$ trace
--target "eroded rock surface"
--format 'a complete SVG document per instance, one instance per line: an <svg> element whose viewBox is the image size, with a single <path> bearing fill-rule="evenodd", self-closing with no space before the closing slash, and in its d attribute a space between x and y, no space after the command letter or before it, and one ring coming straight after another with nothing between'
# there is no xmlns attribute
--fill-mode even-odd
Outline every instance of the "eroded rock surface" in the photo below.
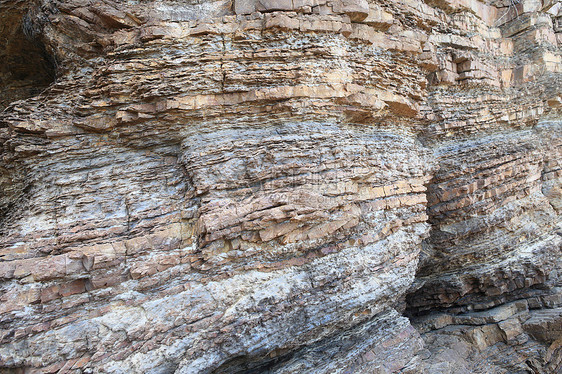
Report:
<svg viewBox="0 0 562 374"><path fill-rule="evenodd" d="M561 212L562 208L562 7L559 1L387 0L236 0L232 1L0 0L0 36L8 43L0 55L7 62L1 66L0 123L0 369L10 372L79 373L560 373L562 358Z"/></svg>

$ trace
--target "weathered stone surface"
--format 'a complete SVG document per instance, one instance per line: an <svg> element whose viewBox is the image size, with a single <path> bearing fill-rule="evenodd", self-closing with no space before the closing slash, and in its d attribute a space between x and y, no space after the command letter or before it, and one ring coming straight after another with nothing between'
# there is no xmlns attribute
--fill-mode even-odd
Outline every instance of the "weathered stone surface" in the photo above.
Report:
<svg viewBox="0 0 562 374"><path fill-rule="evenodd" d="M535 311L531 313L531 317L525 322L524 327L527 332L537 340L544 341L548 343L552 343L557 340L562 336L562 308L556 308L554 309L550 309Z"/></svg>
<svg viewBox="0 0 562 374"><path fill-rule="evenodd" d="M403 0L175 1L0 0L0 39L4 45L0 70L0 305L0 371L56 373L261 373L559 373L562 359L560 339L562 212L562 73L560 1Z"/></svg>

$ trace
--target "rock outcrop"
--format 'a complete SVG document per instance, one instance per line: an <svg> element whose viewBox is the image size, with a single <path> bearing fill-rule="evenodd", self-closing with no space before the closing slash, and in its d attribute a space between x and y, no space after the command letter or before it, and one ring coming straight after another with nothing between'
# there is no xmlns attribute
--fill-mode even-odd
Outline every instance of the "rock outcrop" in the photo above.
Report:
<svg viewBox="0 0 562 374"><path fill-rule="evenodd" d="M0 0L0 40L5 42L0 69L0 146L0 369L16 373L557 373L562 370L562 41L562 4L551 0L400 0L183 0Z"/></svg>

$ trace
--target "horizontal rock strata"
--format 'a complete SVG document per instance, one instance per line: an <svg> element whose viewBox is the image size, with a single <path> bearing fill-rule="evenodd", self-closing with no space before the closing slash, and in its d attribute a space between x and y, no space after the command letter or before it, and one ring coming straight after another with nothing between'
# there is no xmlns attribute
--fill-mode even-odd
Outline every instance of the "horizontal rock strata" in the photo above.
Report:
<svg viewBox="0 0 562 374"><path fill-rule="evenodd" d="M562 6L559 1L388 0L258 0L172 1L0 0L0 40L5 42L0 69L0 296L0 371L20 373L518 373L559 373L562 360L561 326L562 170Z"/></svg>

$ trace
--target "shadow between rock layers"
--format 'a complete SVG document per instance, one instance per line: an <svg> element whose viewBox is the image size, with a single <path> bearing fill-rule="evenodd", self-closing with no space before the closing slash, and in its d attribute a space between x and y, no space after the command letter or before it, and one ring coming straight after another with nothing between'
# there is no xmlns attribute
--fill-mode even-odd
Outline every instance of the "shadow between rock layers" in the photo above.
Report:
<svg viewBox="0 0 562 374"><path fill-rule="evenodd" d="M11 61L0 68L2 83L0 126L0 368L6 372L96 373L560 373L562 357L562 290L561 286L562 133L562 12L560 1L435 1L297 0L172 1L66 0L0 1L0 34L9 44L0 55Z"/></svg>

